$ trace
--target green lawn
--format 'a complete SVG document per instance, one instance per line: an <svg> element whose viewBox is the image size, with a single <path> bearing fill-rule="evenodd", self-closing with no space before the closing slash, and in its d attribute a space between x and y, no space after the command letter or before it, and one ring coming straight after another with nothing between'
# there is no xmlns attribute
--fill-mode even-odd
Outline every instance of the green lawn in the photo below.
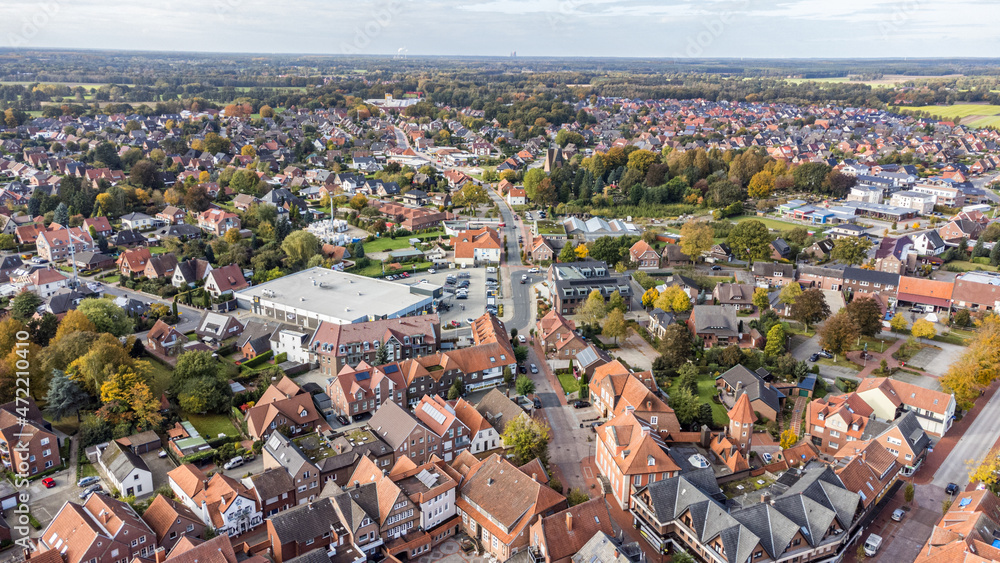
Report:
<svg viewBox="0 0 1000 563"><path fill-rule="evenodd" d="M203 415L187 414L181 417L189 420L198 432L207 440L217 437L220 434L225 434L232 437L236 437L240 434L233 425L228 417L224 415Z"/></svg>
<svg viewBox="0 0 1000 563"><path fill-rule="evenodd" d="M923 111L946 119L961 118L972 116L993 116L1000 115L1000 105L976 104L956 104L952 105L940 105L909 107L903 108L912 111Z"/></svg>
<svg viewBox="0 0 1000 563"><path fill-rule="evenodd" d="M882 337L863 337L860 338L860 344L857 340L852 343L850 350L864 350L866 343L868 352L875 352L877 353L888 348L898 339L886 336Z"/></svg>
<svg viewBox="0 0 1000 563"><path fill-rule="evenodd" d="M754 216L749 216L745 215L729 219L732 221L738 223L750 220L757 220L761 222L770 229L775 229L781 231L787 231L797 227L811 228L818 231L824 226L817 225L809 225L802 223L792 222L788 222L771 218Z"/></svg>
<svg viewBox="0 0 1000 563"><path fill-rule="evenodd" d="M966 346L970 340L974 337L974 333L968 331L958 330L951 330L935 336L933 339L935 341L962 346Z"/></svg>
<svg viewBox="0 0 1000 563"><path fill-rule="evenodd" d="M945 264L944 269L948 270L973 271L977 270L990 271L997 271L997 267L985 264L974 263L970 261L952 261Z"/></svg>
<svg viewBox="0 0 1000 563"><path fill-rule="evenodd" d="M411 274L423 272L430 268L433 268L434 264L430 262L422 262L412 263L401 264L401 269L392 270L387 267L385 271L387 275L396 272L406 272ZM382 277L382 264L379 262L374 262L367 267L362 269L352 269L348 270L349 273L376 278ZM412 269L414 264L416 264L416 270Z"/></svg>
<svg viewBox="0 0 1000 563"><path fill-rule="evenodd" d="M167 252L167 251L168 250L161 246L150 246L149 249L151 254L154 255L163 254Z"/></svg>
<svg viewBox="0 0 1000 563"><path fill-rule="evenodd" d="M710 404L712 408L714 424L719 427L723 427L727 425L729 421L726 407L714 401L713 397L717 396L718 389L713 374L704 374L698 382L698 397L702 402Z"/></svg>
<svg viewBox="0 0 1000 563"><path fill-rule="evenodd" d="M89 463L83 464L78 464L77 476L77 480L87 477L94 476L100 476L98 471L93 464Z"/></svg>
<svg viewBox="0 0 1000 563"><path fill-rule="evenodd" d="M151 390L155 399L158 401L160 396L169 387L172 377L172 370L167 366L151 358L144 358L150 367L151 380L152 380Z"/></svg>
<svg viewBox="0 0 1000 563"><path fill-rule="evenodd" d="M406 236L401 236L394 239L386 236L375 240L371 242L364 242L364 248L366 253L377 252L385 252L407 248L411 246L409 242L409 238L418 238L422 240L435 239L445 235L444 230L436 230L432 232Z"/></svg>
<svg viewBox="0 0 1000 563"><path fill-rule="evenodd" d="M821 357L814 363L835 367L844 367L858 371L862 370L862 367L846 359L846 357L842 355L836 355L836 362L832 359Z"/></svg>
<svg viewBox="0 0 1000 563"><path fill-rule="evenodd" d="M579 390L579 382L572 374L566 373L561 374L557 374L561 386L566 394L575 392Z"/></svg>

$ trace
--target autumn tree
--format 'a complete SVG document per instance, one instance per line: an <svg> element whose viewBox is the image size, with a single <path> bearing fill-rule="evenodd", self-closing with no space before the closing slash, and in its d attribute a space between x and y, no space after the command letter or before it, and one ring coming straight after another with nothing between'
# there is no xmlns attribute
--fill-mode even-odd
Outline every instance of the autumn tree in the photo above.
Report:
<svg viewBox="0 0 1000 563"><path fill-rule="evenodd" d="M810 325L820 322L830 316L831 311L821 290L816 288L810 288L797 297L790 309L791 317L796 320L803 323L808 330Z"/></svg>
<svg viewBox="0 0 1000 563"><path fill-rule="evenodd" d="M117 338L108 333L103 333L92 343L86 353L71 362L66 373L83 388L96 395L100 392L102 386L109 377L120 369L135 369L135 361Z"/></svg>
<svg viewBox="0 0 1000 563"><path fill-rule="evenodd" d="M770 234L765 224L754 218L740 223L731 230L727 239L728 244L734 254L741 259L748 260L766 260L772 252Z"/></svg>
<svg viewBox="0 0 1000 563"><path fill-rule="evenodd" d="M794 446L798 441L798 437L793 429L790 428L783 431L780 436L780 446L783 450L788 449Z"/></svg>
<svg viewBox="0 0 1000 563"><path fill-rule="evenodd" d="M852 302L847 305L845 309L853 322L858 328L861 335L870 337L874 337L882 331L882 310L876 301L870 297L857 297Z"/></svg>
<svg viewBox="0 0 1000 563"><path fill-rule="evenodd" d="M313 256L317 255L321 244L318 238L313 234L307 231L295 231L286 237L281 244L281 248L287 256L290 264L299 266L304 264Z"/></svg>
<svg viewBox="0 0 1000 563"><path fill-rule="evenodd" d="M605 318L602 329L602 335L613 338L617 345L618 338L624 338L627 334L627 329L623 313L620 309L612 309Z"/></svg>
<svg viewBox="0 0 1000 563"><path fill-rule="evenodd" d="M659 291L654 287L648 289L643 293L642 298L642 304L644 308L649 308L654 307L654 305L659 296Z"/></svg>
<svg viewBox="0 0 1000 563"><path fill-rule="evenodd" d="M859 330L845 309L828 319L820 331L821 345L835 355L842 354L850 348L852 342L858 338Z"/></svg>
<svg viewBox="0 0 1000 563"><path fill-rule="evenodd" d="M899 333L905 332L908 328L909 324L904 316L900 313L896 313L890 321L890 326L893 331Z"/></svg>
<svg viewBox="0 0 1000 563"><path fill-rule="evenodd" d="M769 197L774 189L775 179L772 173L765 171L761 171L753 176L748 185L748 195L750 198L761 199Z"/></svg>
<svg viewBox="0 0 1000 563"><path fill-rule="evenodd" d="M934 324L925 319L918 319L913 324L911 328L911 334L917 338L921 338L932 339L936 334L936 330Z"/></svg>
<svg viewBox="0 0 1000 563"><path fill-rule="evenodd" d="M768 289L759 287L754 290L752 300L752 304L760 311L764 311L768 309L770 305L770 301ZM797 285L796 283L791 285Z"/></svg>
<svg viewBox="0 0 1000 563"><path fill-rule="evenodd" d="M600 291L595 289L589 295L585 303L578 311L578 315L586 325L597 327L607 314L607 309L605 301Z"/></svg>
<svg viewBox="0 0 1000 563"><path fill-rule="evenodd" d="M512 456L511 462L517 466L523 465L537 458L544 466L548 465L549 458L548 447L551 436L551 429L545 424L524 416L520 416L508 422L502 436L503 444Z"/></svg>
<svg viewBox="0 0 1000 563"><path fill-rule="evenodd" d="M871 241L864 237L845 237L835 240L831 255L832 258L846 264L853 265L860 264L866 260L868 251L872 246Z"/></svg>
<svg viewBox="0 0 1000 563"><path fill-rule="evenodd" d="M775 324L768 332L766 336L766 343L764 351L765 355L775 357L779 356L784 353L786 336L781 324Z"/></svg>
<svg viewBox="0 0 1000 563"><path fill-rule="evenodd" d="M569 263L573 262L577 260L577 256L575 252L574 247L571 243L567 242L563 247L560 252L558 256L558 262Z"/></svg>
<svg viewBox="0 0 1000 563"><path fill-rule="evenodd" d="M618 310L624 314L627 311L628 307L624 298L618 290L615 290L609 297L606 305L607 311Z"/></svg>
<svg viewBox="0 0 1000 563"><path fill-rule="evenodd" d="M698 257L704 252L710 250L714 243L714 232L711 226L704 222L696 222L692 221L684 224L681 228L680 250L693 261L697 261Z"/></svg>
<svg viewBox="0 0 1000 563"><path fill-rule="evenodd" d="M778 299L780 303L790 306L795 303L798 298L803 292L800 285L797 283L790 283L783 287L779 294L779 298Z"/></svg>

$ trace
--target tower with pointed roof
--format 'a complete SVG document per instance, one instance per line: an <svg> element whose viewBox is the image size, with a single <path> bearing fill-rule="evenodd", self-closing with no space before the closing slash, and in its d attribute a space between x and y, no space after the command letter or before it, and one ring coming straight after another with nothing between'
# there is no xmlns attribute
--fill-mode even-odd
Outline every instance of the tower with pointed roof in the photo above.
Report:
<svg viewBox="0 0 1000 563"><path fill-rule="evenodd" d="M739 450L745 455L749 455L751 439L753 430L753 425L756 420L756 416L752 410L748 394L744 392L740 393L738 390L739 395L733 407L728 411L729 423L729 430L731 441L739 446Z"/></svg>

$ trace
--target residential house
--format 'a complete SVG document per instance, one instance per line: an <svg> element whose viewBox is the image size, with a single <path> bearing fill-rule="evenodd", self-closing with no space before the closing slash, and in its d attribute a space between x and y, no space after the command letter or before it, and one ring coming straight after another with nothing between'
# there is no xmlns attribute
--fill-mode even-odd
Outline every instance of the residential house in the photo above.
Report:
<svg viewBox="0 0 1000 563"><path fill-rule="evenodd" d="M649 322L646 328L652 336L663 339L666 334L666 329L670 326L676 324L677 319L673 312L667 312L659 308L654 308L649 314Z"/></svg>
<svg viewBox="0 0 1000 563"><path fill-rule="evenodd" d="M1000 534L1000 502L995 494L989 489L977 489L973 491L961 491L956 494L945 514L934 526L926 542L917 553L915 563L925 563L975 561L994 563L1000 560L1000 549L994 543Z"/></svg>
<svg viewBox="0 0 1000 563"><path fill-rule="evenodd" d="M554 249L545 237L538 236L533 239L531 248L530 249L530 255L533 262L550 262L554 259L555 253Z"/></svg>
<svg viewBox="0 0 1000 563"><path fill-rule="evenodd" d="M707 252L703 253L706 262L712 263L729 262L734 258L732 251L726 243L719 243L712 246Z"/></svg>
<svg viewBox="0 0 1000 563"><path fill-rule="evenodd" d="M293 437L303 434L308 434L327 426L317 410L310 394L305 391L285 375L280 381L271 384L254 406L247 410L245 417L248 431L253 438L264 440L268 437L279 427L287 427L288 434Z"/></svg>
<svg viewBox="0 0 1000 563"><path fill-rule="evenodd" d="M348 532L335 510L333 500L329 498L323 498L273 515L266 520L267 537L271 547L271 555L276 563L291 561L312 551L329 552L330 548L350 539Z"/></svg>
<svg viewBox="0 0 1000 563"><path fill-rule="evenodd" d="M112 498L103 493L96 493L89 496L82 505L66 501L36 540L35 550L30 559L44 559L43 554L50 551L57 553L65 563L119 563L136 560L150 560L157 549L157 536L127 503Z"/></svg>
<svg viewBox="0 0 1000 563"><path fill-rule="evenodd" d="M893 206L914 209L921 215L929 214L933 209L935 204L936 196L929 194L916 191L907 190L893 193L889 204Z"/></svg>
<svg viewBox="0 0 1000 563"><path fill-rule="evenodd" d="M527 204L527 198L525 188L515 187L509 190L506 196L507 203L511 206L522 206Z"/></svg>
<svg viewBox="0 0 1000 563"><path fill-rule="evenodd" d="M719 283L713 290L713 297L718 306L728 307L738 309L752 309L753 305L752 301L755 288L751 285L747 284L729 283Z"/></svg>
<svg viewBox="0 0 1000 563"><path fill-rule="evenodd" d="M124 276L136 276L143 275L147 265L152 255L148 247L122 251L117 260L118 271Z"/></svg>
<svg viewBox="0 0 1000 563"><path fill-rule="evenodd" d="M198 214L198 227L207 232L218 236L222 236L230 229L240 229L241 225L239 217L234 213L226 211L222 209L212 208Z"/></svg>
<svg viewBox="0 0 1000 563"><path fill-rule="evenodd" d="M51 470L62 464L59 447L59 440L53 432L50 424L43 417L33 399L29 397L26 404L22 401L6 403L0 406L0 457L6 470L26 478Z"/></svg>
<svg viewBox="0 0 1000 563"><path fill-rule="evenodd" d="M985 228L982 223L976 221L965 219L954 219L937 229L937 232L944 241L953 244L960 242L963 238L969 241L974 241L978 239L980 234Z"/></svg>
<svg viewBox="0 0 1000 563"><path fill-rule="evenodd" d="M245 279L241 268L235 264L232 264L209 271L205 283L205 288L212 296L217 298L225 294L231 294L236 291L250 287Z"/></svg>
<svg viewBox="0 0 1000 563"><path fill-rule="evenodd" d="M316 356L321 373L331 376L339 374L345 366L356 367L362 361L370 366L375 365L381 348L386 347L386 361L393 362L432 354L438 351L441 331L438 314L372 321L352 324L338 324L321 322L309 343L309 350Z"/></svg>
<svg viewBox="0 0 1000 563"><path fill-rule="evenodd" d="M792 251L791 247L780 237L771 242L771 259L776 261L779 260L789 260L793 258L791 255Z"/></svg>
<svg viewBox="0 0 1000 563"><path fill-rule="evenodd" d="M94 240L89 233L78 227L41 232L36 239L37 250L39 257L54 262L70 258L73 253L92 252L97 250Z"/></svg>
<svg viewBox="0 0 1000 563"><path fill-rule="evenodd" d="M702 339L705 348L716 346L725 346L730 344L739 343L742 323L737 319L735 308L713 305L697 305L692 308L691 315L687 322L689 328L695 336Z"/></svg>
<svg viewBox="0 0 1000 563"><path fill-rule="evenodd" d="M937 231L931 230L913 236L913 248L920 256L937 256L943 253L947 248L945 242Z"/></svg>
<svg viewBox="0 0 1000 563"><path fill-rule="evenodd" d="M877 294L885 298L890 305L896 302L896 295L901 279L898 274L864 269L863 268L847 267L844 271L844 287L853 293Z"/></svg>
<svg viewBox="0 0 1000 563"><path fill-rule="evenodd" d="M421 526L422 517L419 504L414 502L394 481L392 477L369 458L361 459L350 479L352 486L373 485L378 502L376 513L367 515L379 525L379 534L388 546L393 546L393 541L404 537L409 540L413 532ZM411 463L417 463L411 459Z"/></svg>
<svg viewBox="0 0 1000 563"><path fill-rule="evenodd" d="M735 365L724 373L716 377L716 386L729 396L737 399L743 394L747 395L754 412L771 421L775 421L786 397L782 392L765 380L770 378L770 374L762 368L754 372L741 365Z"/></svg>
<svg viewBox="0 0 1000 563"><path fill-rule="evenodd" d="M796 281L796 272L793 264L784 264L776 262L770 263L754 262L752 270L758 287L781 287Z"/></svg>
<svg viewBox="0 0 1000 563"><path fill-rule="evenodd" d="M213 269L211 265L207 260L192 258L179 263L175 269L172 279L172 286L183 289L191 287L206 278Z"/></svg>
<svg viewBox="0 0 1000 563"><path fill-rule="evenodd" d="M656 431L630 411L626 410L597 428L597 448L595 462L601 474L610 484L613 495L623 510L628 510L632 491L657 480L667 479L680 473L680 468L669 455L667 445Z"/></svg>
<svg viewBox="0 0 1000 563"><path fill-rule="evenodd" d="M548 516L537 519L530 527L529 531L531 546L541 557L540 563L570 563L586 544L597 534L603 534L607 537L615 537L621 532L611 516L609 508L604 498L595 498L585 502ZM597 561L607 561L598 557ZM593 561L588 558L583 561Z"/></svg>
<svg viewBox="0 0 1000 563"><path fill-rule="evenodd" d="M50 268L39 268L24 276L19 277L16 281L23 291L31 291L37 294L44 299L51 297L69 286L69 278L58 270Z"/></svg>
<svg viewBox="0 0 1000 563"><path fill-rule="evenodd" d="M501 239L497 231L489 227L484 227L479 229L460 232L451 239L450 243L455 252L455 263L468 266L475 266L483 263L498 264L500 260L502 249Z"/></svg>
<svg viewBox="0 0 1000 563"><path fill-rule="evenodd" d="M168 204L164 209L155 216L155 218L160 220L169 225L175 225L183 223L186 215L186 212L182 209Z"/></svg>
<svg viewBox="0 0 1000 563"><path fill-rule="evenodd" d="M150 279L172 279L177 267L177 259L175 255L171 253L152 255L149 259L143 272L144 276Z"/></svg>
<svg viewBox="0 0 1000 563"><path fill-rule="evenodd" d="M950 311L955 283L951 281L944 281L903 276L899 280L897 299L899 303L904 304L922 305L926 307L930 307L935 311L943 310Z"/></svg>
<svg viewBox="0 0 1000 563"><path fill-rule="evenodd" d="M814 266L810 265L800 265L798 269L798 283L806 288L815 288L826 290L839 291L843 284L844 278L844 267L835 265Z"/></svg>
<svg viewBox="0 0 1000 563"><path fill-rule="evenodd" d="M577 334L575 323L559 314L554 310L550 310L545 316L536 322L536 336L546 354L555 357L569 357L574 356L588 346L583 339Z"/></svg>
<svg viewBox="0 0 1000 563"><path fill-rule="evenodd" d="M476 405L476 410L494 429L502 445L502 437L507 425L512 421L518 419L529 419L528 413L499 390L493 389L482 398Z"/></svg>
<svg viewBox="0 0 1000 563"><path fill-rule="evenodd" d="M174 356L180 354L183 350L183 348L188 342L187 336L179 331L176 327L169 325L159 318L147 334L146 345L153 352L166 356Z"/></svg>
<svg viewBox="0 0 1000 563"><path fill-rule="evenodd" d="M242 333L244 326L239 320L234 317L209 311L205 311L202 316L194 333L203 341L207 341L216 344L220 343L231 338L236 338Z"/></svg>
<svg viewBox="0 0 1000 563"><path fill-rule="evenodd" d="M265 498L267 505L261 504L262 509L266 508L273 511L288 504L299 505L312 502L319 497L321 490L321 473L319 469L297 443L286 437L280 432L273 432L265 443L262 452L265 470L269 470L281 468L289 475L293 488L287 499L283 493L275 502L274 495L277 491L267 491L271 496ZM275 485L283 485L282 481L277 481ZM315 435L312 439L318 441L319 437ZM282 493L288 491L282 488ZM264 495L258 495L258 500Z"/></svg>
<svg viewBox="0 0 1000 563"><path fill-rule="evenodd" d="M149 242L143 234L136 230L124 229L108 237L107 236L109 245L123 248L128 247L144 246Z"/></svg>
<svg viewBox="0 0 1000 563"><path fill-rule="evenodd" d="M244 481L254 495L265 519L281 511L290 509L298 504L296 500L296 487L295 482L284 466L277 466L249 476ZM266 448L261 455L265 455L265 462L273 459Z"/></svg>
<svg viewBox="0 0 1000 563"><path fill-rule="evenodd" d="M602 418L610 418L627 410L631 411L657 432L676 432L681 430L674 411L663 402L658 395L659 391L651 372L631 372L620 362L615 360L596 368L588 384L590 398Z"/></svg>
<svg viewBox="0 0 1000 563"><path fill-rule="evenodd" d="M158 546L169 553L182 537L204 540L206 526L186 505L162 495L157 495L142 515L143 519L155 535Z"/></svg>
<svg viewBox="0 0 1000 563"><path fill-rule="evenodd" d="M547 516L566 508L566 500L552 489L534 480L497 453L483 460L478 460L466 451L453 462L452 467L463 476L456 502L462 521L463 531L471 537L479 538L484 551L503 562L518 552L526 549L530 546L529 527L539 516Z"/></svg>
<svg viewBox="0 0 1000 563"><path fill-rule="evenodd" d="M992 311L997 309L1000 304L1000 274L982 271L974 271L960 274L955 278L952 299L953 306L973 310Z"/></svg>
<svg viewBox="0 0 1000 563"><path fill-rule="evenodd" d="M432 455L436 455L446 462L450 462L459 452L468 448L471 440L469 428L457 417L455 408L438 395L424 395L412 410L416 419L435 435L431 437L431 444L428 449Z"/></svg>
<svg viewBox="0 0 1000 563"><path fill-rule="evenodd" d="M99 464L111 485L125 496L143 497L154 492L152 474L144 460L130 448L113 439L99 456Z"/></svg>
<svg viewBox="0 0 1000 563"><path fill-rule="evenodd" d="M190 464L184 464L168 472L168 481L178 500L185 504L205 525L218 534L236 536L252 530L263 523L263 516L253 494L241 483L219 472L209 478L198 468Z"/></svg>
<svg viewBox="0 0 1000 563"><path fill-rule="evenodd" d="M661 257L661 263L662 267L673 267L693 264L693 259L686 254L685 255L678 244L667 244L664 247Z"/></svg>
<svg viewBox="0 0 1000 563"><path fill-rule="evenodd" d="M823 453L829 455L836 455L843 446L850 442L870 440L885 431L891 423L877 418L873 409L855 393L844 395L834 396L812 400L807 407L804 427L805 437Z"/></svg>
<svg viewBox="0 0 1000 563"><path fill-rule="evenodd" d="M123 229L134 230L139 231L153 229L156 225L156 220L152 217L143 213L137 212L131 212L120 217L120 221Z"/></svg>
<svg viewBox="0 0 1000 563"><path fill-rule="evenodd" d="M454 405L455 416L468 428L469 436L469 442L468 449L471 453L476 454L495 449L502 445L500 435L484 416L476 410L476 406L466 402L464 398L459 398Z"/></svg>
<svg viewBox="0 0 1000 563"><path fill-rule="evenodd" d="M956 410L956 402L953 394L932 390L899 380L888 378L865 378L855 391L873 410L876 416L884 420L894 420L900 410L914 412L921 426L927 433L940 437L944 436L953 423Z"/></svg>
<svg viewBox="0 0 1000 563"><path fill-rule="evenodd" d="M629 250L630 261L634 263L639 270L658 269L660 266L660 254L651 246L643 240L638 240Z"/></svg>
<svg viewBox="0 0 1000 563"><path fill-rule="evenodd" d="M394 402L386 401L378 409L367 424L377 436L384 441L393 449L397 458L407 456L416 464L421 465L429 460L432 452L430 448L437 445L437 437L406 410Z"/></svg>
<svg viewBox="0 0 1000 563"><path fill-rule="evenodd" d="M107 217L101 216L103 217L89 218L84 219L83 224L83 229L90 233L92 231L94 236L102 236L106 238L110 236L113 232L110 222Z"/></svg>
<svg viewBox="0 0 1000 563"><path fill-rule="evenodd" d="M404 549L409 557L419 556L449 538L457 534L459 530L459 520L457 516L456 497L461 475L440 459L434 458L429 462L418 466L408 458L401 458L390 471L388 476L419 510L420 517L419 526L420 532L412 533L389 544L388 548L389 554L398 554Z"/></svg>

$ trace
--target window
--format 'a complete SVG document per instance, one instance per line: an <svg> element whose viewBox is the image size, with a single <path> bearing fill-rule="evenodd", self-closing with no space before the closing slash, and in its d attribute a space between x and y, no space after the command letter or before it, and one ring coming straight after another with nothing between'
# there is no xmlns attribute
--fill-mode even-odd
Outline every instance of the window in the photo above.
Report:
<svg viewBox="0 0 1000 563"><path fill-rule="evenodd" d="M49 444L50 439L46 437L40 440L40 445L44 446Z"/></svg>
<svg viewBox="0 0 1000 563"><path fill-rule="evenodd" d="M651 424L656 425L658 421L658 417L656 416L651 416L650 418L650 422Z"/></svg>
<svg viewBox="0 0 1000 563"><path fill-rule="evenodd" d="M190 532L194 530L194 526L193 524L189 524L186 529L187 532Z"/></svg>

